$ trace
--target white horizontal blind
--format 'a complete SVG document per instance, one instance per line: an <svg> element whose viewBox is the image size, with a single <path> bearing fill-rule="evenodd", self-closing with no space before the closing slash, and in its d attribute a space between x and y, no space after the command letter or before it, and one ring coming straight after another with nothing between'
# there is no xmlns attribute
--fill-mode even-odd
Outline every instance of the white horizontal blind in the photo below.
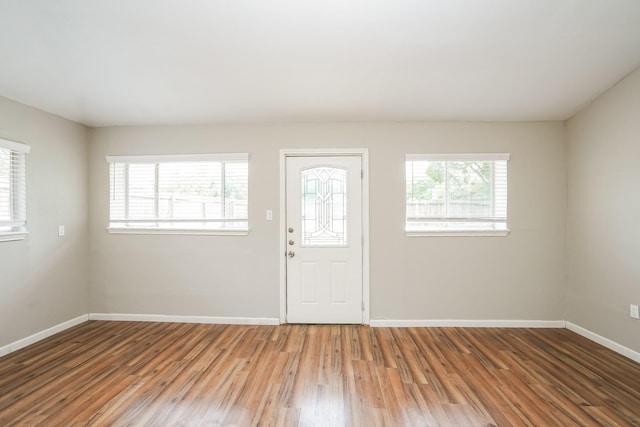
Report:
<svg viewBox="0 0 640 427"><path fill-rule="evenodd" d="M507 231L507 162L510 155L501 153L486 154L424 155L406 155L406 231Z"/></svg>
<svg viewBox="0 0 640 427"><path fill-rule="evenodd" d="M0 235L22 233L26 233L26 161L25 156L30 150L30 146L16 142L0 139Z"/></svg>
<svg viewBox="0 0 640 427"><path fill-rule="evenodd" d="M156 229L183 230L187 231L202 230L248 230L248 154L235 154L230 155L144 156L107 156L110 167L110 228Z"/></svg>

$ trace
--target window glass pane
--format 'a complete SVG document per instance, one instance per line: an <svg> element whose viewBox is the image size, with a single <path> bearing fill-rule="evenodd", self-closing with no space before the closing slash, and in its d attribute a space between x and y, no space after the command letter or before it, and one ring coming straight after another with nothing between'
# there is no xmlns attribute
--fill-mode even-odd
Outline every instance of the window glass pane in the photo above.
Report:
<svg viewBox="0 0 640 427"><path fill-rule="evenodd" d="M0 221L9 221L11 218L11 206L10 175L10 150L0 148Z"/></svg>
<svg viewBox="0 0 640 427"><path fill-rule="evenodd" d="M232 162L225 162L225 218L236 219L248 218L248 163Z"/></svg>
<svg viewBox="0 0 640 427"><path fill-rule="evenodd" d="M17 228L26 231L26 157L24 153L12 151L10 155L10 180L11 194L10 198L11 202L11 215L14 222L20 224L14 224L14 229Z"/></svg>
<svg viewBox="0 0 640 427"><path fill-rule="evenodd" d="M406 231L463 231L506 230L507 198L507 160L493 160L484 158L480 160L476 159L464 160L457 155L455 159L445 160L441 154L434 159L411 159L406 161Z"/></svg>
<svg viewBox="0 0 640 427"><path fill-rule="evenodd" d="M0 233L15 232L26 232L26 176L25 153L8 148L0 148Z"/></svg>
<svg viewBox="0 0 640 427"><path fill-rule="evenodd" d="M328 167L318 167L305 170L301 172L302 198L302 246L347 246L347 219L346 212L347 204L346 193L347 173L344 169Z"/></svg>
<svg viewBox="0 0 640 427"><path fill-rule="evenodd" d="M202 219L210 217L221 218L221 162L177 162L173 163L159 163L159 218L166 219Z"/></svg>
<svg viewBox="0 0 640 427"><path fill-rule="evenodd" d="M445 210L445 171L444 162L440 161L416 161L407 163L407 216L411 218L434 217L442 217L446 215Z"/></svg>
<svg viewBox="0 0 640 427"><path fill-rule="evenodd" d="M110 228L154 228L184 230L209 230L232 229L246 230L248 225L248 161L235 159L225 160L206 159L182 160L178 156L162 161L154 162L144 155L140 163L134 161L118 163L110 159Z"/></svg>
<svg viewBox="0 0 640 427"><path fill-rule="evenodd" d="M110 166L110 219L126 219L125 205L126 189L126 173L127 165L123 163L112 163Z"/></svg>
<svg viewBox="0 0 640 427"><path fill-rule="evenodd" d="M491 162L485 161L450 161L447 166L448 191L449 197L448 203L447 216L451 218L487 218L492 216L493 206L492 182L493 178Z"/></svg>
<svg viewBox="0 0 640 427"><path fill-rule="evenodd" d="M155 164L130 164L128 174L128 219L152 219L156 217L155 212Z"/></svg>
<svg viewBox="0 0 640 427"><path fill-rule="evenodd" d="M494 168L494 216L506 221L507 215L507 161L494 161Z"/></svg>

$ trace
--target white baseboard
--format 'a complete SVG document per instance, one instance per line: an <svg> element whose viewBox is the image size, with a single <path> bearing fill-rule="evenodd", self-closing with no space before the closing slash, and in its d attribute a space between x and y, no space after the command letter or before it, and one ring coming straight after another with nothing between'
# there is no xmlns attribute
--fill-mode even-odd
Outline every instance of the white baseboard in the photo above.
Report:
<svg viewBox="0 0 640 427"><path fill-rule="evenodd" d="M259 325L279 325L281 321L277 318L264 318L242 317L222 317L200 316L168 315L146 314L105 313L89 313L89 320L118 321L165 322L190 323L215 324Z"/></svg>
<svg viewBox="0 0 640 427"><path fill-rule="evenodd" d="M38 332L27 337L16 341L0 348L0 357L10 353L28 346L65 330L85 322L89 320L89 316L85 314L59 324L42 331Z"/></svg>
<svg viewBox="0 0 640 427"><path fill-rule="evenodd" d="M570 322L559 320L553 321L531 320L480 320L430 319L416 320L394 319L373 319L369 321L371 327L483 327L506 328L565 328L593 341L634 361L640 363L640 353ZM0 357L35 343L72 327L90 320L119 321L169 322L217 324L258 325L280 325L280 318L224 317L135 314L111 313L89 313L64 322L4 346L0 347Z"/></svg>
<svg viewBox="0 0 640 427"><path fill-rule="evenodd" d="M566 328L574 332L624 356L636 362L640 363L640 353L593 332L570 322L566 322L567 324Z"/></svg>
<svg viewBox="0 0 640 427"><path fill-rule="evenodd" d="M566 322L562 320L549 321L539 320L469 320L447 319L402 320L392 319L373 319L369 321L371 327L482 327L505 328L565 328Z"/></svg>

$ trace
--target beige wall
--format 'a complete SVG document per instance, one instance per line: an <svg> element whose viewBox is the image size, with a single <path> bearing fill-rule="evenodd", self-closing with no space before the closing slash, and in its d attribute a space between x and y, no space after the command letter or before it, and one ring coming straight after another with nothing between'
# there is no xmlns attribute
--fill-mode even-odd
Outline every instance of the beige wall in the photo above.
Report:
<svg viewBox="0 0 640 427"><path fill-rule="evenodd" d="M81 315L87 313L88 257L88 214L87 195L88 183L87 160L87 132L83 126L0 97L0 137L31 145L31 153L27 155L27 218L29 235L24 241L0 242L0 347ZM66 225L66 237L57 237L58 225Z"/></svg>
<svg viewBox="0 0 640 427"><path fill-rule="evenodd" d="M351 124L247 125L105 128L90 130L90 219L91 265L90 312L278 318L279 314L279 148L369 147L370 165L371 319L516 319L563 320L565 278L565 244L566 192L564 130L562 123L484 123L373 124ZM108 171L105 155L190 153L243 152L250 153L250 235L243 237L133 235L110 235L105 231L108 215ZM454 237L409 238L404 235L404 154L432 152L509 152L509 222L512 232L508 237ZM275 221L264 220L266 209L273 209Z"/></svg>
<svg viewBox="0 0 640 427"><path fill-rule="evenodd" d="M640 351L640 322L629 317L629 304L640 304L640 69L618 84L567 123L568 149L568 269L567 320L637 351Z"/></svg>

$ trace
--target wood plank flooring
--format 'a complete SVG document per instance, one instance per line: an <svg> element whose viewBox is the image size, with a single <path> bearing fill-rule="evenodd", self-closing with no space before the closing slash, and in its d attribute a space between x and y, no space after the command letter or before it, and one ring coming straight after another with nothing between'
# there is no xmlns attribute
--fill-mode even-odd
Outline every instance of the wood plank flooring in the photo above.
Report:
<svg viewBox="0 0 640 427"><path fill-rule="evenodd" d="M640 365L564 329L381 328L317 325L252 326L90 321L0 359L0 426L105 426L449 426L640 426Z"/></svg>

